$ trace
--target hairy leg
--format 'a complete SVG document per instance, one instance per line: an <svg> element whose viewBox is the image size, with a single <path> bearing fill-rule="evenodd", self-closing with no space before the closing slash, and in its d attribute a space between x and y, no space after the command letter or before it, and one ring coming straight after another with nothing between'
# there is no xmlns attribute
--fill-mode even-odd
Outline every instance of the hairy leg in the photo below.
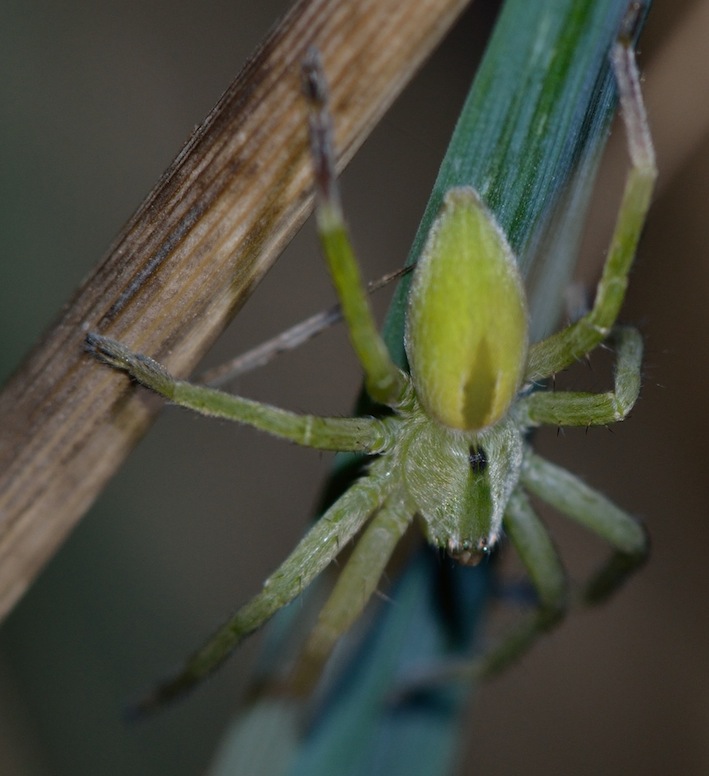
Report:
<svg viewBox="0 0 709 776"><path fill-rule="evenodd" d="M318 620L299 657L288 685L296 694L307 695L321 676L322 667L332 652L338 640L360 616L376 589L395 548L412 520L415 512L415 506L401 491L395 491L372 519L361 536L320 613Z"/></svg>
<svg viewBox="0 0 709 776"><path fill-rule="evenodd" d="M627 578L645 562L648 552L648 538L644 527L634 518L622 510L601 494L588 486L569 472L530 452L525 458L521 479L525 487L574 521L588 528L609 543L614 551L607 562L603 564L584 586L581 591L581 602L592 604L602 601L622 585Z"/></svg>
<svg viewBox="0 0 709 776"><path fill-rule="evenodd" d="M374 401L391 406L399 405L405 398L409 381L401 370L393 363L375 322L344 220L336 181L331 120L328 108L327 87L317 51L312 48L303 66L304 91L309 104L311 148L314 166L317 202L316 215L320 238L332 279L339 297L353 347L364 369L367 392Z"/></svg>
<svg viewBox="0 0 709 776"><path fill-rule="evenodd" d="M371 476L364 476L339 498L314 524L286 560L264 583L262 591L240 609L208 639L206 643L189 658L184 668L179 674L159 685L157 689L136 706L135 711L138 716L154 710L186 693L221 665L242 640L259 628L279 610L298 596L310 583L339 553L345 544L352 539L372 513L380 507L386 496L376 472Z"/></svg>
<svg viewBox="0 0 709 776"><path fill-rule="evenodd" d="M608 336L618 316L625 294L629 273L649 207L652 192L657 174L653 149L640 87L640 81L633 48L629 38L622 37L613 47L612 60L617 81L622 113L626 128L631 164L608 254L592 310L572 325L531 347L525 381L533 382L546 378L570 365L594 348Z"/></svg>
<svg viewBox="0 0 709 776"><path fill-rule="evenodd" d="M532 426L544 424L563 426L578 426L605 425L623 420L633 407L639 395L641 379L642 339L638 331L630 327L616 327L613 336L617 352L613 390L605 393L590 393L539 391L520 400L518 410L522 413L520 421Z"/></svg>
<svg viewBox="0 0 709 776"><path fill-rule="evenodd" d="M328 418L294 413L255 401L203 386L175 379L161 364L146 356L134 353L120 343L94 333L87 335L87 347L94 356L115 368L126 372L135 380L174 403L209 416L219 417L243 423L304 446L327 450L379 453L388 446L388 434L385 424L375 418Z"/></svg>
<svg viewBox="0 0 709 776"><path fill-rule="evenodd" d="M503 525L507 534L520 557L531 580L538 597L537 609L527 615L488 652L475 661L475 671L478 676L492 676L502 671L528 651L540 635L557 625L563 617L566 609L567 587L565 574L558 554L546 528L535 513L525 494L519 488L511 498L506 511Z"/></svg>

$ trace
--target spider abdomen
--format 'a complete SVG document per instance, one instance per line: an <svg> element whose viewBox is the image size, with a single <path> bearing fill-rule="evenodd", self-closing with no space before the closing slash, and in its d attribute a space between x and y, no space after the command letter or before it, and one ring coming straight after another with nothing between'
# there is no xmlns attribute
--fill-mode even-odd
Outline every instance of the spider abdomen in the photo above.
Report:
<svg viewBox="0 0 709 776"><path fill-rule="evenodd" d="M505 415L519 388L526 362L528 330L525 293L514 256L504 234L475 191L468 187L458 187L448 191L416 268L409 299L406 336L406 349L417 394L426 411L444 425L466 431L479 431L492 426Z"/></svg>

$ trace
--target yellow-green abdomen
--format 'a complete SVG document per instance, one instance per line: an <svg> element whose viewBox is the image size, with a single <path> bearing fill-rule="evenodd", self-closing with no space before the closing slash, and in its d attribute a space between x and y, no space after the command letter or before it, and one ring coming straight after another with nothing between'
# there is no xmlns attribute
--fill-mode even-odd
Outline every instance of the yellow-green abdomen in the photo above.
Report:
<svg viewBox="0 0 709 776"><path fill-rule="evenodd" d="M415 271L409 301L406 337L406 349L418 397L429 414L445 425L461 430L474 431L491 426L505 414L519 388L526 362L528 329L525 295L515 259L504 234L472 188L454 188L448 192Z"/></svg>

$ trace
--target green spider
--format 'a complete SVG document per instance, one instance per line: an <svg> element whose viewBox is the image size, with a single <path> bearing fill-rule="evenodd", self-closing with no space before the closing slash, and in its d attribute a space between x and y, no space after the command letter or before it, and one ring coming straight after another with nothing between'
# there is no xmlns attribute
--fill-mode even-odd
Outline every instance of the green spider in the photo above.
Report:
<svg viewBox="0 0 709 776"><path fill-rule="evenodd" d="M345 226L336 186L326 89L317 55L311 53L304 65L304 87L310 110L310 133L317 191L317 223L323 249L371 400L391 410L382 417L328 418L298 414L173 378L160 364L94 332L86 340L91 354L174 403L205 414L235 420L309 447L371 455L367 471L322 515L279 568L265 582L262 589L189 658L182 672L159 687L139 708L145 712L184 693L220 665L239 642L302 592L359 532L363 531L321 612L294 674L309 685L339 638L358 617L375 590L398 541L416 516L429 542L463 564L475 564L507 535L516 549L538 593L538 606L497 649L475 661L474 672L484 676L502 669L563 617L567 596L564 570L549 535L531 508L527 490L604 538L614 548L611 557L583 587L582 599L591 604L607 597L647 556L646 533L638 522L571 474L534 454L526 440L528 430L541 424L583 426L614 423L627 417L639 394L642 341L636 329L615 326L656 173L632 45L624 39L616 43L611 54L629 140L631 166L610 247L592 310L579 320L545 340L529 346L526 300L515 260L505 236L475 192L465 187L449 189L414 274L409 300L405 344L411 373L400 370L392 361L374 321ZM614 390L600 394L543 391L540 383L581 358L609 338L617 351Z"/></svg>

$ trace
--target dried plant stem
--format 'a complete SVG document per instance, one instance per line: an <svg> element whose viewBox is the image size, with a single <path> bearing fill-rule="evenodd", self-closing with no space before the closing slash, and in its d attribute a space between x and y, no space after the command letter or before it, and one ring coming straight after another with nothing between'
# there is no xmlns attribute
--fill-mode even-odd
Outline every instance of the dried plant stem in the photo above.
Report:
<svg viewBox="0 0 709 776"><path fill-rule="evenodd" d="M301 0L278 25L189 142L63 312L61 317L0 394L0 617L10 609L129 452L159 405L143 392L135 393L126 380L101 367L83 352L83 341L89 329L112 335L136 350L152 354L178 375L186 375L232 317L244 299L304 219L310 206L310 174L304 112L299 89L300 64L309 45L318 45L331 83L341 166L351 157L371 128L465 6L468 0Z"/></svg>

